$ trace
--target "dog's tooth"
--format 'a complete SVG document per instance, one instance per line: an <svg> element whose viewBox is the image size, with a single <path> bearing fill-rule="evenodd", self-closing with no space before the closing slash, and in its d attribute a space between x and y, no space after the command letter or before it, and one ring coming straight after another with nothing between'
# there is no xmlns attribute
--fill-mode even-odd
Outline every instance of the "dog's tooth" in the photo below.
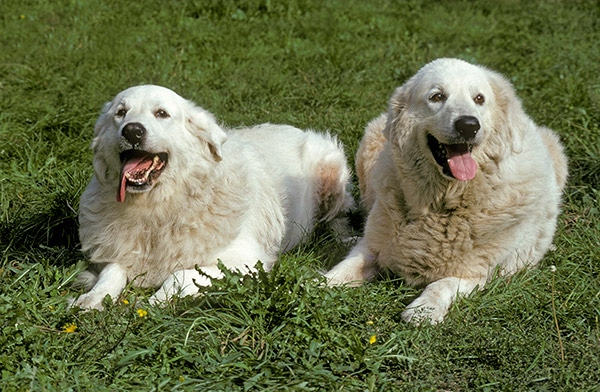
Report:
<svg viewBox="0 0 600 392"><path fill-rule="evenodd" d="M149 172L153 170L157 167L158 167L160 163L160 159L158 155L156 155L153 157L153 161L151 166L149 170L148 170Z"/></svg>

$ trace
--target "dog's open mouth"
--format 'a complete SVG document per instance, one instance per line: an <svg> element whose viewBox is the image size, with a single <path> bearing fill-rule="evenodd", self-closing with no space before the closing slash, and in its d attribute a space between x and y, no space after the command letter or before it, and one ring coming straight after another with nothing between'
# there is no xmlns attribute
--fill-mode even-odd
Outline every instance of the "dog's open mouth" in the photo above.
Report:
<svg viewBox="0 0 600 392"><path fill-rule="evenodd" d="M143 192L151 189L154 183L160 175L167 163L168 157L168 153L152 153L140 150L127 150L120 153L121 166L120 181L117 196L117 201L122 203L125 199L126 191L135 192Z"/></svg>
<svg viewBox="0 0 600 392"><path fill-rule="evenodd" d="M459 144L444 144L438 141L436 138L429 134L428 137L428 144L430 149L437 164L441 166L444 174L462 181L468 181L473 179L477 172L477 162L471 157L472 144L465 143Z"/></svg>

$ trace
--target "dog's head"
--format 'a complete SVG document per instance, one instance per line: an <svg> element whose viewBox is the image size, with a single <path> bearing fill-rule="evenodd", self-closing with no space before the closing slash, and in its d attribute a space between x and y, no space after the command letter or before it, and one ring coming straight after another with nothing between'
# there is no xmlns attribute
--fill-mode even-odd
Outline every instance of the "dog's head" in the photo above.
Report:
<svg viewBox="0 0 600 392"><path fill-rule="evenodd" d="M476 66L457 59L438 59L426 65L394 93L390 101L385 136L392 142L417 143L422 151L429 151L430 162L438 167L442 175L464 181L472 180L477 174L478 162L497 158L506 151L501 151L507 144L514 150L519 150L522 137L524 113L510 83L502 76L481 66Z"/></svg>
<svg viewBox="0 0 600 392"><path fill-rule="evenodd" d="M95 126L95 136L92 143L95 174L99 181L108 186L114 186L117 191L117 201L124 202L127 193L137 193L148 192L161 181L173 181L188 175L188 171L191 166L204 163L195 161L200 156L207 163L220 161L222 157L221 148L227 137L224 131L219 127L211 114L166 88L152 85L143 85L129 88L121 92L110 102L106 104Z"/></svg>

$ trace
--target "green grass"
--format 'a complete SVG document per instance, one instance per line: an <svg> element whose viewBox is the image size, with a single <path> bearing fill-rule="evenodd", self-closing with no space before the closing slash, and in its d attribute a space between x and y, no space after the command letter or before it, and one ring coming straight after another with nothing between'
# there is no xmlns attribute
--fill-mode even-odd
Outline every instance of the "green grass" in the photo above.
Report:
<svg viewBox="0 0 600 392"><path fill-rule="evenodd" d="M1 391L128 390L485 390L597 391L600 387L600 81L600 2L594 1L340 1L215 0L118 2L114 1L0 1L0 330ZM419 293L390 276L358 289L322 288L316 271L338 260L348 249L325 231L317 233L308 244L282 257L281 263L269 274L258 272L255 280L230 274L196 299L181 299L163 309L143 305L149 291L128 288L120 302L103 312L80 313L66 308L66 299L77 294L72 277L86 265L78 250L77 219L78 199L92 173L90 143L94 122L103 103L128 86L143 83L164 84L214 113L221 122L232 127L270 121L332 131L344 142L351 162L365 123L385 109L390 93L427 62L440 56L457 57L492 67L512 78L528 112L537 122L556 129L567 147L571 171L555 245L537 269L492 282L487 289L459 301L442 325L415 327L401 322L400 312Z"/></svg>

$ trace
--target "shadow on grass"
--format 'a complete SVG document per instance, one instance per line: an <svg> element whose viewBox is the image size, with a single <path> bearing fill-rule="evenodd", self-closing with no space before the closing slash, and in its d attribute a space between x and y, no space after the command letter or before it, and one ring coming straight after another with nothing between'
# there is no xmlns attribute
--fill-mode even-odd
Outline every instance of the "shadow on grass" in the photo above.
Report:
<svg viewBox="0 0 600 392"><path fill-rule="evenodd" d="M12 215L12 219L0 226L0 231L5 247L18 251L24 251L47 247L62 247L73 250L78 249L79 245L77 212L72 205L73 196L65 191L58 191L48 202L44 207L32 214L30 208L21 208Z"/></svg>

